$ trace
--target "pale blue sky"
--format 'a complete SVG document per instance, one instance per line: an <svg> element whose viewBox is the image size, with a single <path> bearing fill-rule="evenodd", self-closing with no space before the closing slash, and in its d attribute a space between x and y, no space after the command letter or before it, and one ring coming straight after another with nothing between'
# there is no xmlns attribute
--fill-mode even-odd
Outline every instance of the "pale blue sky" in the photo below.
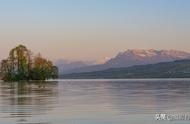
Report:
<svg viewBox="0 0 190 124"><path fill-rule="evenodd" d="M56 59L61 58L75 60L94 60L101 59L104 57L110 57L116 54L117 52L135 48L144 49L174 49L190 51L190 0L0 0L0 59L1 59L7 56L9 50L16 45L22 43L37 53L40 52L45 56L51 59Z"/></svg>

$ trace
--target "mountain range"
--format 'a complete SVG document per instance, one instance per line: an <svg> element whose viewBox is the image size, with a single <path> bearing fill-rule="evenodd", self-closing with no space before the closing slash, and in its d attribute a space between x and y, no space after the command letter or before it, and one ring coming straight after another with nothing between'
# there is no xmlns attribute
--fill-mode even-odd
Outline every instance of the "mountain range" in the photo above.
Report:
<svg viewBox="0 0 190 124"><path fill-rule="evenodd" d="M72 70L76 70L74 69L86 67L94 64L91 62L76 61L70 61L62 59L59 59L61 60L57 60L55 63L54 61L55 65L59 68L59 73L61 74L65 74L71 71Z"/></svg>
<svg viewBox="0 0 190 124"><path fill-rule="evenodd" d="M157 64L155 63L166 62L167 62L184 59L189 59L190 57L190 53L182 51L174 50L157 50L151 49L147 50L139 49L130 49L123 52L118 53L116 56L110 59L104 63L102 64L93 64L95 65L85 63L83 62L75 62L68 64L69 63L60 65L62 64L56 65L60 68L58 69L62 68L61 72L60 70L60 75L64 74L77 73L87 72L100 71L105 70L111 68L117 68L128 67L136 65ZM63 69L64 68L66 69Z"/></svg>
<svg viewBox="0 0 190 124"><path fill-rule="evenodd" d="M70 79L115 79L136 78L134 79L141 78L190 78L190 60L175 60L177 61L169 62L163 62L155 64L141 65L132 66L130 67L114 68L106 69L108 70L90 72L76 73L69 74L65 75L63 75L59 78Z"/></svg>

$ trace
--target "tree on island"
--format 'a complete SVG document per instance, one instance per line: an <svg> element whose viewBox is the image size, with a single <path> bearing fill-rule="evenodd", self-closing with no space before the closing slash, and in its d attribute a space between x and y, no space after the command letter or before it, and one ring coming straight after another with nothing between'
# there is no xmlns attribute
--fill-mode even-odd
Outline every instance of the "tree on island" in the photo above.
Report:
<svg viewBox="0 0 190 124"><path fill-rule="evenodd" d="M9 56L8 58L1 61L1 65L0 69L2 80L6 81L10 81L29 80L44 80L52 78L57 78L58 76L58 68L55 66L54 66L52 62L42 57L41 56L40 54L34 57L31 55L33 55L31 51L26 48L26 47L22 45L18 45L18 46L14 48L10 51Z"/></svg>

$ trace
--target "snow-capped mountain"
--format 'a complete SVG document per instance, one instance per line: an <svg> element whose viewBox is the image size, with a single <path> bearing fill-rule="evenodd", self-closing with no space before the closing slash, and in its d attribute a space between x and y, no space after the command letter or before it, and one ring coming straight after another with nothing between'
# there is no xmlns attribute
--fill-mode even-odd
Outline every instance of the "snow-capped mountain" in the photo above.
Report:
<svg viewBox="0 0 190 124"><path fill-rule="evenodd" d="M105 69L114 68L127 67L135 65L140 65L153 64L161 62L168 62L183 59L189 59L190 57L190 53L184 52L185 51L169 50L156 50L152 49L148 50L134 49L130 49L123 52L118 53L116 56L110 59L104 63L102 64L93 65L89 66L80 67L67 71L67 73L74 73L87 72L105 70Z"/></svg>
<svg viewBox="0 0 190 124"><path fill-rule="evenodd" d="M185 52L181 51L173 50L156 50L152 49L148 50L143 50L131 49L133 50L128 50L124 52L120 52L117 56L111 59L104 64L109 65L113 67L126 67L134 65L154 64L156 63L163 62L167 62L182 59L190 58L190 53Z"/></svg>

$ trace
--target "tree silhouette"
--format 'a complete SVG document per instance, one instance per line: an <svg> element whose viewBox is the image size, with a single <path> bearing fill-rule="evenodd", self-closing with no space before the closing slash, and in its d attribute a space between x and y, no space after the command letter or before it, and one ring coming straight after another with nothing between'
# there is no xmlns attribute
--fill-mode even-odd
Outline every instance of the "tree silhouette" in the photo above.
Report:
<svg viewBox="0 0 190 124"><path fill-rule="evenodd" d="M52 62L44 58L39 55L35 57L32 57L32 52L29 50L23 45L18 45L18 46L14 48L10 51L9 56L7 59L2 60L1 64L1 68L0 68L2 79L6 81L10 81L27 80L43 80L51 78L57 78L58 76L58 68L55 66L54 66Z"/></svg>

